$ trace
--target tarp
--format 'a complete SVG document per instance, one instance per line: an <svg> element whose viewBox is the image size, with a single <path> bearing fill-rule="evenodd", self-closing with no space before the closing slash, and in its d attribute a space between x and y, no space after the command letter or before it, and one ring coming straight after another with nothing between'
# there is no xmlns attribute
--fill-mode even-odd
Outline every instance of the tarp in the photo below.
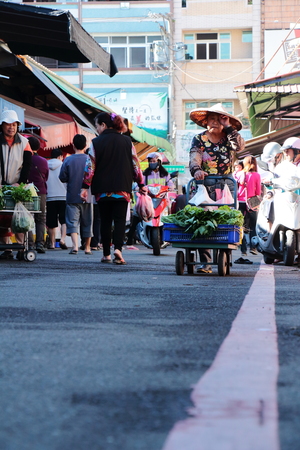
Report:
<svg viewBox="0 0 300 450"><path fill-rule="evenodd" d="M111 77L115 75L118 71L112 55L105 51L77 21L69 11L51 9L38 6L11 3L0 1L0 39L7 43L11 51L16 54L48 57L67 62L84 63L92 61L106 74Z"/></svg>

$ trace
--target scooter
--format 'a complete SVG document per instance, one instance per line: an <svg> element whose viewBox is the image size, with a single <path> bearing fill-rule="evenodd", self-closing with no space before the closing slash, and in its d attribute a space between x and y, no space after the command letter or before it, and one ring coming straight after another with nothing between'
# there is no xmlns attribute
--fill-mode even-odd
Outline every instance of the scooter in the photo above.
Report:
<svg viewBox="0 0 300 450"><path fill-rule="evenodd" d="M159 256L162 248L164 248L169 244L162 241L162 233L163 223L160 218L164 215L169 215L171 212L171 203L176 200L177 194L173 192L169 192L169 187L158 184L147 185L148 190L148 194L152 199L154 211L154 215L153 219L147 222L143 221L137 224L136 235L138 240L141 241L144 246L150 249L153 249L153 253L155 256ZM170 178L175 178L178 174L178 172L173 172Z"/></svg>
<svg viewBox="0 0 300 450"><path fill-rule="evenodd" d="M282 259L285 266L292 266L294 263L295 255L300 253L300 196L295 191L300 188L300 178L292 176L293 177L281 177L273 180L273 185L275 192L273 199L273 203L275 220L269 233L268 232L269 226L266 215L266 210L269 200L265 197L260 205L256 227L256 236L252 238L251 243L259 252L263 254L265 264L272 264L275 259ZM283 189L282 193L279 189Z"/></svg>

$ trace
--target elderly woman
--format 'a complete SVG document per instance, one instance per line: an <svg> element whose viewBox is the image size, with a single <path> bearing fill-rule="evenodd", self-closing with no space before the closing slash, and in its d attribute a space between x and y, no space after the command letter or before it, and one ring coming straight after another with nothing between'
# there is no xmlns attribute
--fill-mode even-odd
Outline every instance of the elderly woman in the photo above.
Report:
<svg viewBox="0 0 300 450"><path fill-rule="evenodd" d="M190 159L189 166L191 174L196 180L203 180L206 187L211 198L215 201L215 189L216 185L215 181L206 177L210 175L231 175L234 161L236 157L236 153L244 148L244 140L238 132L242 127L241 121L226 111L221 104L217 104L210 108L195 109L190 112L190 117L193 122L206 129L195 136L192 141L190 152ZM212 269L209 263L211 259L209 250L200 250L200 260L203 264L196 270L200 273L211 273Z"/></svg>

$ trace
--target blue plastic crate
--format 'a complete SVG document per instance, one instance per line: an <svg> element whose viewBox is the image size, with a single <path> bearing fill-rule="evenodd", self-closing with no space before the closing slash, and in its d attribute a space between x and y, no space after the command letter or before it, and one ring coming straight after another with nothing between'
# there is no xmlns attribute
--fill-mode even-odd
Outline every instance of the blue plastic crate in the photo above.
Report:
<svg viewBox="0 0 300 450"><path fill-rule="evenodd" d="M163 230L163 237L164 241L171 242L176 242L197 243L202 244L209 243L214 244L223 243L234 244L238 244L240 240L240 235L242 228L238 226L234 225L218 225L218 229L209 236L203 236L203 238L192 239L193 233L188 233L183 230L185 229L173 224L168 224L170 223L164 225Z"/></svg>

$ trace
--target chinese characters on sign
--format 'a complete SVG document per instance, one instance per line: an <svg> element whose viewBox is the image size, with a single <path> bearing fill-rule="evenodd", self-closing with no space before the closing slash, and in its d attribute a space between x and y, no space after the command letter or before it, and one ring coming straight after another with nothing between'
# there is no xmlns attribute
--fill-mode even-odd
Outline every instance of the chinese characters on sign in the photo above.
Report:
<svg viewBox="0 0 300 450"><path fill-rule="evenodd" d="M115 93L110 95L105 96L105 104L107 105L117 113L125 117L136 126L146 129L155 134L157 134L163 137L167 135L168 129L168 119L167 94L163 93L145 93L140 94L132 93L126 93L126 96L122 95L119 93Z"/></svg>

